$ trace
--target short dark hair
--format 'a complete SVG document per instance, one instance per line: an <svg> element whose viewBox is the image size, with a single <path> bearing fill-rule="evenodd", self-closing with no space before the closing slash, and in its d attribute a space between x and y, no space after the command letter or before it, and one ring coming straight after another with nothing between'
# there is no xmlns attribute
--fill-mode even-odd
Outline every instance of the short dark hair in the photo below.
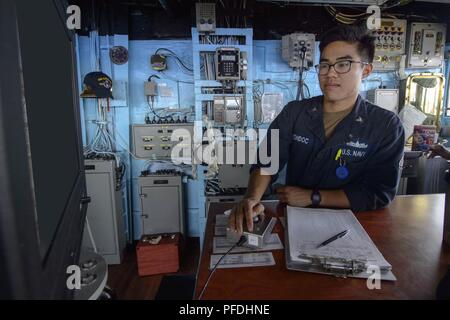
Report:
<svg viewBox="0 0 450 320"><path fill-rule="evenodd" d="M324 33L321 39L319 47L321 54L325 47L329 44L336 41L342 41L353 44L357 44L357 50L360 56L367 62L372 63L374 58L375 45L374 44L374 38L369 34L365 25L360 26L346 25L339 25Z"/></svg>

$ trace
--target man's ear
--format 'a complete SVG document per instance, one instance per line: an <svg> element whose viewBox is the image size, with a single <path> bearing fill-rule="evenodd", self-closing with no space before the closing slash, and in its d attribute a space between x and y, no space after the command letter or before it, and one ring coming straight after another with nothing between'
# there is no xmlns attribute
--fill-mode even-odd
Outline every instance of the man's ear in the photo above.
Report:
<svg viewBox="0 0 450 320"><path fill-rule="evenodd" d="M370 64L365 65L363 70L362 79L365 79L366 78L372 73L373 69L373 64L370 63Z"/></svg>

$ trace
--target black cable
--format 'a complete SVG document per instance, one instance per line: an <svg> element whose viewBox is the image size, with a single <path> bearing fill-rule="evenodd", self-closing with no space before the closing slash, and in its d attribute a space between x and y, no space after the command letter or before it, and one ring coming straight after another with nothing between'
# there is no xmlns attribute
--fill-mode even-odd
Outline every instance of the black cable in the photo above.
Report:
<svg viewBox="0 0 450 320"><path fill-rule="evenodd" d="M246 241L246 237L245 236L241 236L238 242L233 245L218 261L210 272L207 279L205 284L198 297L198 300L201 300L202 297L212 276L217 268L217 267L225 256L227 256L235 247L240 246Z"/></svg>
<svg viewBox="0 0 450 320"><path fill-rule="evenodd" d="M150 104L149 98L147 98L147 101L150 108L150 110L153 114L155 116L159 119L166 119L171 117L170 115L166 116L161 116L156 113L153 107L153 100Z"/></svg>
<svg viewBox="0 0 450 320"><path fill-rule="evenodd" d="M302 85L303 79L302 81L303 75L303 68L300 67L298 70L298 78L297 93L297 97L296 95L295 100L300 100L300 95L301 97L303 89L302 91L303 83Z"/></svg>
<svg viewBox="0 0 450 320"><path fill-rule="evenodd" d="M179 58L177 54L171 50L166 48L158 48L155 52L155 54L158 54L159 51L166 51L170 53L172 55L167 55L168 57L172 57L179 61L182 66L187 70L191 72L193 72L193 69L190 68L185 65L183 61Z"/></svg>
<svg viewBox="0 0 450 320"><path fill-rule="evenodd" d="M154 74L155 75L150 75L148 79L148 82L150 82L153 77L155 77L159 79L161 78L159 76Z"/></svg>
<svg viewBox="0 0 450 320"><path fill-rule="evenodd" d="M305 89L306 87L307 93L307 98L310 98L311 97L309 88L305 82L304 85Z"/></svg>
<svg viewBox="0 0 450 320"><path fill-rule="evenodd" d="M299 70L299 78L297 91L296 100L299 100L300 96L302 100L305 99L303 88L305 86L303 78L304 66L304 64L306 56L306 50L307 50L305 46L302 46L301 51L301 66Z"/></svg>

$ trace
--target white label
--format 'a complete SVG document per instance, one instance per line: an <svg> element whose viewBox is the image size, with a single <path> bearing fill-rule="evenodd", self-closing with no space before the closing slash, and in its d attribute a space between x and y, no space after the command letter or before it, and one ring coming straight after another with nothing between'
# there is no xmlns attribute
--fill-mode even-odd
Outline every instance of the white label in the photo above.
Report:
<svg viewBox="0 0 450 320"><path fill-rule="evenodd" d="M252 235L248 235L248 244L254 246L258 246L258 239L257 237Z"/></svg>

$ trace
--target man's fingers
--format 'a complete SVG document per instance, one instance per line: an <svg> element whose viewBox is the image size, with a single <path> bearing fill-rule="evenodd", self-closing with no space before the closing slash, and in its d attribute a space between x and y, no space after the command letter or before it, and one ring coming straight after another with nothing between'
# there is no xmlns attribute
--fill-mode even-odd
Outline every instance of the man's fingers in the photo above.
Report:
<svg viewBox="0 0 450 320"><path fill-rule="evenodd" d="M240 234L244 233L243 232L243 221L244 215L242 206L239 206L238 212L237 212L236 216L236 220L235 224L237 232Z"/></svg>
<svg viewBox="0 0 450 320"><path fill-rule="evenodd" d="M279 201L284 202L286 202L287 198L286 194L282 193L283 194L278 194L278 197Z"/></svg>
<svg viewBox="0 0 450 320"><path fill-rule="evenodd" d="M264 207L260 202L258 205L253 208L254 213L256 213L256 215L262 214L263 213L265 208Z"/></svg>
<svg viewBox="0 0 450 320"><path fill-rule="evenodd" d="M254 217L253 210L253 204L247 202L244 209L246 222L248 231L252 231L253 229L253 215Z"/></svg>
<svg viewBox="0 0 450 320"><path fill-rule="evenodd" d="M235 224L236 216L236 208L235 206L232 210L232 211L228 220L228 225L231 230L236 230L236 222Z"/></svg>
<svg viewBox="0 0 450 320"><path fill-rule="evenodd" d="M437 156L438 154L437 152L433 150L434 151L431 151L427 157L429 159L431 159Z"/></svg>

